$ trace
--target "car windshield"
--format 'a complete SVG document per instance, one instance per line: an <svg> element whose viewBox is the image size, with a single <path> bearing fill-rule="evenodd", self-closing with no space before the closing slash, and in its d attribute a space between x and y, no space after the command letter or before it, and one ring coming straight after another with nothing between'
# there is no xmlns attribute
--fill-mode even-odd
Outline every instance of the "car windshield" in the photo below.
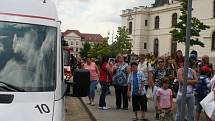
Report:
<svg viewBox="0 0 215 121"><path fill-rule="evenodd" d="M57 32L57 28L53 27L38 25L18 23L6 22L0 22L0 81L9 84L26 91L35 92L53 91L55 88L56 76L56 52ZM0 89L0 91L5 91L1 89Z"/></svg>

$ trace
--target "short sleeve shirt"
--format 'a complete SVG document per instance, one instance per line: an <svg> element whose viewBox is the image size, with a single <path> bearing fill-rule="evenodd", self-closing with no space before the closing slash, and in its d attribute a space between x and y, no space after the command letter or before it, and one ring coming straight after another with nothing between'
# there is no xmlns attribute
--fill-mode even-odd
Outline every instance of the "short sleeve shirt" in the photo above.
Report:
<svg viewBox="0 0 215 121"><path fill-rule="evenodd" d="M162 88L159 88L157 92L157 96L161 97L160 98L160 104L159 104L161 108L170 108L171 107L171 103L170 98L171 100L172 93L171 89L166 89L166 90Z"/></svg>

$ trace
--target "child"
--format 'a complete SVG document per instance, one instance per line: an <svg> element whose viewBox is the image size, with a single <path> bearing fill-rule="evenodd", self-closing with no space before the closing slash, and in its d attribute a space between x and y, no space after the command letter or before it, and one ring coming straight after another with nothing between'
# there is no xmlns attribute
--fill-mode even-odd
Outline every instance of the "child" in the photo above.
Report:
<svg viewBox="0 0 215 121"><path fill-rule="evenodd" d="M167 77L163 77L161 80L161 88L158 89L157 94L157 102L158 110L160 113L159 117L160 121L174 121L172 112L173 110L172 92L172 90L168 88L169 86L169 78Z"/></svg>
<svg viewBox="0 0 215 121"><path fill-rule="evenodd" d="M201 112L202 112L202 105L201 107L200 103L207 95L210 91L209 88L210 84L210 80L209 77L211 73L212 70L207 66L202 66L200 69L199 73L200 71L200 73L197 84L195 89L196 95L197 106L196 109L196 121L199 121Z"/></svg>
<svg viewBox="0 0 215 121"><path fill-rule="evenodd" d="M131 63L131 68L132 72L129 74L128 79L128 96L129 98L132 94L132 104L133 110L135 114L135 118L134 121L135 121L139 120L137 115L138 111L141 111L142 115L142 119L140 120L145 121L147 121L144 116L144 112L146 111L147 98L146 97L146 91L144 85L145 81L145 77L142 71L138 71L137 66L138 68L138 63L134 62Z"/></svg>

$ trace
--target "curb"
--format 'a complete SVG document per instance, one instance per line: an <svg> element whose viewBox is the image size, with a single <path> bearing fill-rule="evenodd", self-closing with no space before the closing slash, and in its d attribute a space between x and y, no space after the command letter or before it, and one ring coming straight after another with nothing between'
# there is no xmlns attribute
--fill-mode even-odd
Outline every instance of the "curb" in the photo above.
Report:
<svg viewBox="0 0 215 121"><path fill-rule="evenodd" d="M88 114L89 114L91 120L93 121L97 121L97 120L93 114L84 102L82 98L80 97L77 98L80 100Z"/></svg>

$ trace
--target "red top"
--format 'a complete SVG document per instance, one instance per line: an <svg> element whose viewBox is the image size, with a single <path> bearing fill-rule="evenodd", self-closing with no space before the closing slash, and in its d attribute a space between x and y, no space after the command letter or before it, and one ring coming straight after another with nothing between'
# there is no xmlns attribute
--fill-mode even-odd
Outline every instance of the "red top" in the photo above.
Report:
<svg viewBox="0 0 215 121"><path fill-rule="evenodd" d="M104 63L104 65L103 63L101 67L100 65L100 72L99 81L102 82L110 82L111 80L109 75L108 72L107 68L108 64L109 63Z"/></svg>

